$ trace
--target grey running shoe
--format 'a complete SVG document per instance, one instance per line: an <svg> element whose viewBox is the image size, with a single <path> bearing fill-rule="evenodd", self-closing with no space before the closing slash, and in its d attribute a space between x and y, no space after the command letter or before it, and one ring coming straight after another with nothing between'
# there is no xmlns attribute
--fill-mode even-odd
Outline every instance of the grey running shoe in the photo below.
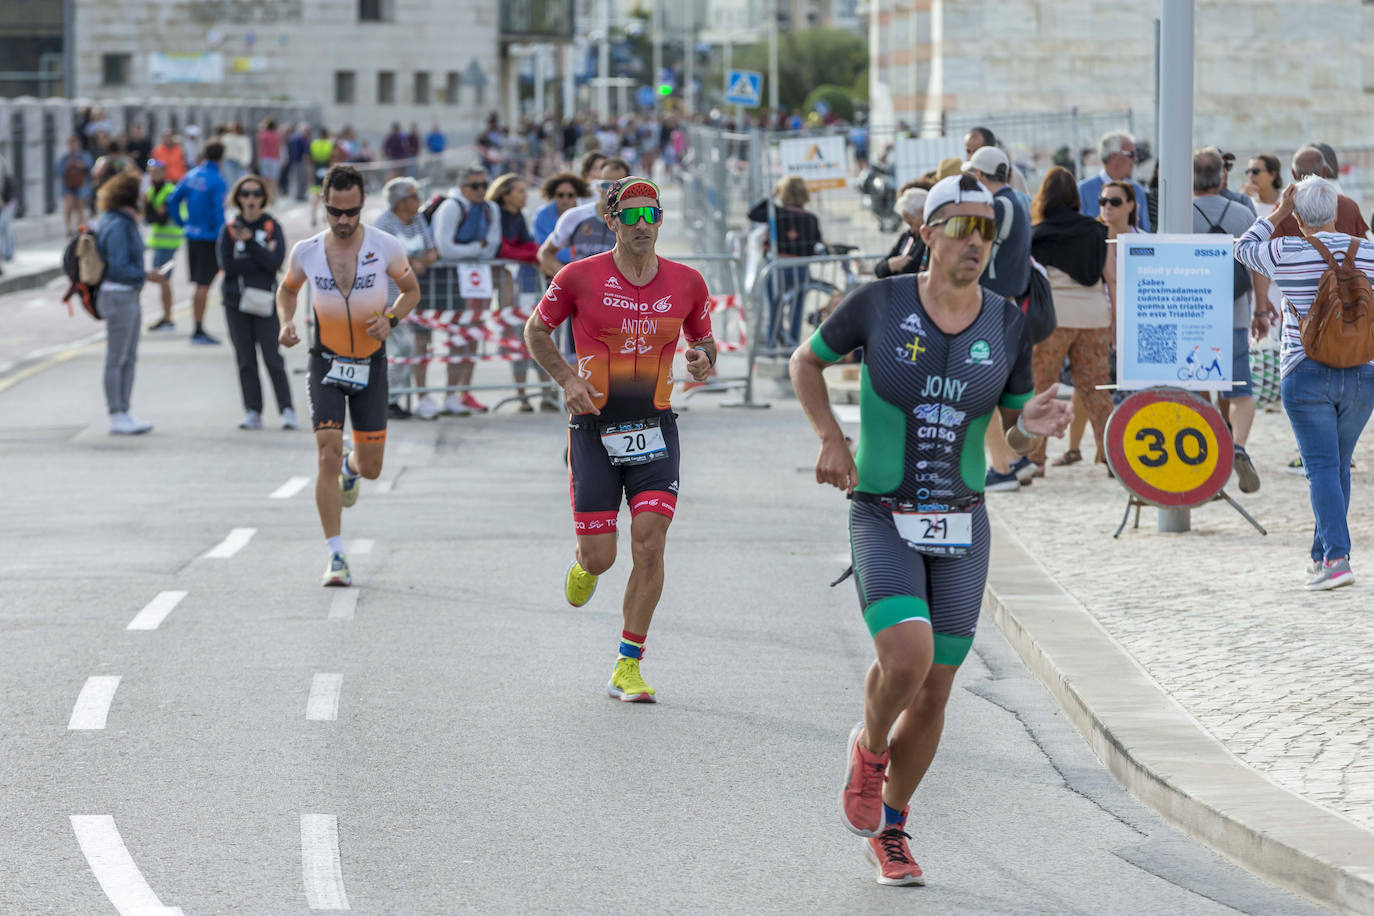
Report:
<svg viewBox="0 0 1374 916"><path fill-rule="evenodd" d="M1348 557L1325 561L1315 572L1305 585L1308 590L1328 590L1354 584L1354 577L1350 567Z"/></svg>
<svg viewBox="0 0 1374 916"><path fill-rule="evenodd" d="M1239 484L1240 489L1242 493L1254 493L1260 489L1261 482L1256 469L1245 448L1239 444L1234 446L1234 468Z"/></svg>

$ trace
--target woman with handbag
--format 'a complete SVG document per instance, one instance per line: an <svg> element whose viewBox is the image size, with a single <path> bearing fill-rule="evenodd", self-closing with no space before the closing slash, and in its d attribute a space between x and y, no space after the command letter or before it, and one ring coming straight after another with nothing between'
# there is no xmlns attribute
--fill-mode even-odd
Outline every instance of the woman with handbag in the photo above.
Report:
<svg viewBox="0 0 1374 916"><path fill-rule="evenodd" d="M226 209L235 208L238 214L221 229L217 242L218 263L223 273L222 297L227 325L236 356L245 415L238 427L247 430L262 429L263 396L257 360L259 350L270 377L285 430L299 428L292 404L290 385L278 341L280 326L275 307L276 280L287 250L279 222L266 211L269 201L266 183L255 174L241 176L229 192Z"/></svg>

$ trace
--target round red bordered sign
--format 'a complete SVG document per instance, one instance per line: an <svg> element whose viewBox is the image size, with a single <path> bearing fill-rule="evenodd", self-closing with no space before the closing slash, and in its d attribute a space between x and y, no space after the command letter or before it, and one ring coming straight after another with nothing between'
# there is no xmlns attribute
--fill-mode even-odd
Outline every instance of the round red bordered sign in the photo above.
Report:
<svg viewBox="0 0 1374 916"><path fill-rule="evenodd" d="M1182 389L1162 387L1136 392L1115 408L1108 421L1105 437L1109 466L1123 485L1143 501L1162 508L1189 509L1209 502L1222 490L1232 471L1234 456L1233 440L1219 410L1199 397Z"/></svg>

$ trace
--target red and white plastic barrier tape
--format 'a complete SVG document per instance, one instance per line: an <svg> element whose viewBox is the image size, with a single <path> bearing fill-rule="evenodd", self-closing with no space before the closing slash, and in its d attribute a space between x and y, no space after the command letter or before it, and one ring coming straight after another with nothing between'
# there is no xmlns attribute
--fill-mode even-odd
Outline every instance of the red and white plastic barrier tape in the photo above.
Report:
<svg viewBox="0 0 1374 916"><path fill-rule="evenodd" d="M739 334L738 341L724 341L717 339L717 352L735 352L747 350L747 317L739 296L734 294L714 294L710 297L710 311L712 315L722 311L734 311L738 312ZM680 340L676 352L680 354L685 352L688 348L685 342Z"/></svg>
<svg viewBox="0 0 1374 916"><path fill-rule="evenodd" d="M412 313L405 318L407 322L432 330L440 330L446 332L450 340L456 343L475 343L489 341L498 341L508 338L512 329L524 327L532 311L526 311L513 307L508 307L493 311L463 310L448 310Z"/></svg>

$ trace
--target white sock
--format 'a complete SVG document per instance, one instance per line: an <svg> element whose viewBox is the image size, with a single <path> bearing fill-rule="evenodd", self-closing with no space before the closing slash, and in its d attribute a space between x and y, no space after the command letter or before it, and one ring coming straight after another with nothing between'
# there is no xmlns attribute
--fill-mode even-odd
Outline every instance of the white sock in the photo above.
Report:
<svg viewBox="0 0 1374 916"><path fill-rule="evenodd" d="M327 544L331 555L344 553L344 544L341 536L327 537Z"/></svg>
<svg viewBox="0 0 1374 916"><path fill-rule="evenodd" d="M350 456L345 456L342 466L342 473L350 480L355 480L360 476L360 472L354 470L350 464Z"/></svg>

